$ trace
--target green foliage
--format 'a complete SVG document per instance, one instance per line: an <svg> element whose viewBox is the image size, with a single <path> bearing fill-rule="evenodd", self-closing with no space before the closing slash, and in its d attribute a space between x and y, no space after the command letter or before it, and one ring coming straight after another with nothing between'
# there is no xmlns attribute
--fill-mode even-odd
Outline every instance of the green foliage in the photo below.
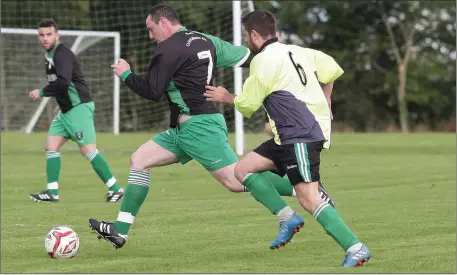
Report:
<svg viewBox="0 0 457 275"><path fill-rule="evenodd" d="M304 46L321 50L331 55L344 69L345 73L335 84L333 99L335 122L342 122L361 130L371 130L376 127L393 123L397 125L398 115L396 94L398 83L398 74L396 62L391 43L382 18L382 8L395 24L393 30L401 55L405 55L406 45L402 27L407 30L416 25L414 48L407 74L406 98L408 103L409 115L414 125L425 124L432 129L436 128L437 123L454 121L455 113L455 2L447 1L369 1L299 1L281 5L280 9L275 9L267 2L262 2L259 7L269 9L279 17L279 28L288 35L290 43L297 40L291 38L294 34Z"/></svg>
<svg viewBox="0 0 457 275"><path fill-rule="evenodd" d="M456 49L455 2L449 1L297 1L277 2L281 5L278 9L268 1L255 1L257 8L269 9L277 15L280 29L287 34L288 43L296 43L323 51L333 56L346 72L335 84L333 102L335 121L357 130L368 130L385 129L386 125L398 125L397 90L399 84L397 62L383 18L384 13L392 24L394 39L401 56L406 56L406 42L404 32L416 26L411 57L407 70L406 101L412 126L422 125L439 130L439 124L455 122L455 90L456 74L455 63ZM146 72L154 46L150 42L143 22L149 7L165 1L151 0L138 0L133 3L118 1L22 1L4 0L1 4L2 27L35 28L38 21L45 17L54 17L63 29L75 29L109 31L120 31L122 39L122 57L128 59L136 72ZM179 13L184 24L189 28L218 36L232 42L232 14L230 1L215 2L203 1L168 1ZM121 102L137 101L121 111L125 114L153 112L154 106L130 93L126 87L122 85ZM231 69L217 71L216 82L233 83ZM122 121L122 130L136 130L135 125L144 125L140 121L132 122ZM221 107L224 113L234 113L230 107ZM155 121L167 120L165 112L158 117ZM227 116L228 124L232 125L233 116ZM72 10L71 16L62 11ZM139 121L145 116L137 115Z"/></svg>
<svg viewBox="0 0 457 275"><path fill-rule="evenodd" d="M90 30L91 28L86 19L88 15L87 11L84 8L88 1L26 1L4 0L1 3L1 27L28 28L37 28L38 22L45 18L53 18L59 25L60 29L69 29ZM69 15L60 11L71 11L72 15Z"/></svg>

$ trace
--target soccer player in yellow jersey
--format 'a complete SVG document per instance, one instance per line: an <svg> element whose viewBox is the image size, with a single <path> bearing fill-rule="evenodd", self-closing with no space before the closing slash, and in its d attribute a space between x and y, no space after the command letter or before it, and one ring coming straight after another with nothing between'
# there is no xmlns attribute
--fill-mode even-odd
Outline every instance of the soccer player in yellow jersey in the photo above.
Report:
<svg viewBox="0 0 457 275"><path fill-rule="evenodd" d="M344 71L341 68L334 60L334 59L321 51L316 50L308 48L302 48L301 50L308 60L312 60L315 65L315 74L324 93L326 99L329 106L331 118L333 121L333 115L331 109L331 96L333 88L333 82L342 75ZM323 186L324 182L321 180L319 180L319 189L322 200L323 199L332 206L335 207L333 200L331 199ZM265 123L264 132L273 137L275 135L270 124L270 119L267 113L265 115ZM283 176L287 173L285 171L276 172L281 176ZM281 43L284 41L279 38L279 42ZM280 35L277 32L276 36Z"/></svg>
<svg viewBox="0 0 457 275"><path fill-rule="evenodd" d="M313 58L312 51L296 46L279 43L276 37L276 21L273 15L267 11L257 10L246 15L242 20L245 39L252 52L257 53L250 64L250 75L244 84L242 93L234 98L225 88L208 86L205 94L208 100L232 104L239 111L248 118L263 105L268 114L274 135L274 138L267 141L241 159L235 167L235 176L246 186L265 180L259 172L270 170L282 170L286 172L296 192L300 205L311 214L321 224L324 229L346 252L342 265L344 267L356 267L368 261L372 255L369 250L346 225L336 210L321 198L318 191L320 156L322 149L329 149L331 142L331 112L325 95L319 81L330 84L343 73L341 69L329 55L317 55ZM279 212L285 212L286 219L279 224L281 229L277 240L280 245L289 241L298 223L304 220L287 206ZM325 72L320 76L316 76L316 72ZM328 92L328 86L323 88Z"/></svg>

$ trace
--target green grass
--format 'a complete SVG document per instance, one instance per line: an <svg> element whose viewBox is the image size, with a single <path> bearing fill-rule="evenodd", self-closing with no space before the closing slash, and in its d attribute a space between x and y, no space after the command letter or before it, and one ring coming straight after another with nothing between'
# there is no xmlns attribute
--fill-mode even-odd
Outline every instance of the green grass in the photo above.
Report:
<svg viewBox="0 0 457 275"><path fill-rule="evenodd" d="M278 220L246 193L236 194L227 191L196 163L152 169L151 175L152 183L148 197L132 228L129 241L121 250L115 250L108 243L100 241L89 230L87 221L89 217L111 220L116 218L119 205L104 203L105 189L85 159L81 157L74 144L67 144L62 151L62 170L60 180L61 202L57 204L41 204L30 201L27 194L45 189L45 157L43 149L45 134L2 133L1 192L1 273L340 273L345 272L376 273L456 273L456 221L455 134L335 134L332 150L324 152L322 157L321 174L328 190L337 203L337 209L350 227L371 249L373 257L367 266L354 270L343 270L339 266L345 254L313 219L300 208L295 198L286 198L290 205L305 215L306 225L288 246L276 251L270 251L267 247L277 234ZM107 158L116 177L126 185L130 154L153 134L146 134L98 135L99 148ZM44 251L44 237L54 225L70 225L80 235L81 247L78 257L70 260L52 260ZM246 148L252 149L266 139L265 135L247 135Z"/></svg>

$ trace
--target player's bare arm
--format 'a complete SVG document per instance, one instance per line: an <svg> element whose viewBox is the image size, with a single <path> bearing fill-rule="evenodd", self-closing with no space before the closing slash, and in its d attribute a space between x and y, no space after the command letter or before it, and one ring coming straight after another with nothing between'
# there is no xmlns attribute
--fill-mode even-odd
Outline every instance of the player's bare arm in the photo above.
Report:
<svg viewBox="0 0 457 275"><path fill-rule="evenodd" d="M212 86L206 86L206 91L204 94L205 97L207 97L206 101L210 101L234 105L235 96L234 96L227 91L224 87L220 86L216 87Z"/></svg>
<svg viewBox="0 0 457 275"><path fill-rule="evenodd" d="M331 107L331 96L333 88L333 82L331 82L326 84L320 83L324 94L329 106L331 114L331 118L333 121L333 115Z"/></svg>

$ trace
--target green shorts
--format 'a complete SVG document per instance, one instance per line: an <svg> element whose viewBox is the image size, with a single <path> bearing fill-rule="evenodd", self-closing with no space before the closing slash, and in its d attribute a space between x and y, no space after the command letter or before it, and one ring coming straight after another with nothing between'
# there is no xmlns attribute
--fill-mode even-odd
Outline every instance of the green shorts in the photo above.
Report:
<svg viewBox="0 0 457 275"><path fill-rule="evenodd" d="M86 102L88 103L83 103L74 107L66 113L59 111L53 120L48 131L48 136L61 136L72 140L80 146L96 143L96 136L94 124L94 115L95 107L93 102Z"/></svg>
<svg viewBox="0 0 457 275"><path fill-rule="evenodd" d="M205 114L194 116L175 128L171 128L159 134L152 140L162 147L176 155L180 163L184 164L193 159L200 163L203 167L209 171L214 171L237 162L238 158L229 144L228 139L227 127L224 118L222 114Z"/></svg>

